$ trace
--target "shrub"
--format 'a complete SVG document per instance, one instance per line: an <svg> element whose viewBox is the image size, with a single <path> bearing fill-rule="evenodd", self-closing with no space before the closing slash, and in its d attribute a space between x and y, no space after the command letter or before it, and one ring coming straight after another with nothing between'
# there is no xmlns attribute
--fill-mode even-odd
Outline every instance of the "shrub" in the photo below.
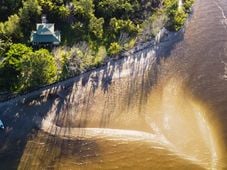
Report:
<svg viewBox="0 0 227 170"><path fill-rule="evenodd" d="M85 17L90 18L90 16L92 16L94 12L94 7L93 0L73 0L73 2L75 10L75 14L77 14L77 15Z"/></svg>
<svg viewBox="0 0 227 170"><path fill-rule="evenodd" d="M104 46L100 46L98 50L98 51L95 56L94 60L93 64L94 62L94 65L98 65L102 63L107 55L106 48Z"/></svg>
<svg viewBox="0 0 227 170"><path fill-rule="evenodd" d="M126 17L129 12L133 12L135 8L138 4L137 5L137 1L130 2L130 0L99 0L97 6L97 13L99 13L107 19L109 20L110 18L117 17L124 15L126 15Z"/></svg>
<svg viewBox="0 0 227 170"><path fill-rule="evenodd" d="M112 42L114 43L111 43L109 49L108 48L108 53L111 55L115 55L120 53L122 51L122 47L116 42Z"/></svg>
<svg viewBox="0 0 227 170"><path fill-rule="evenodd" d="M3 39L0 38L0 62L5 56L5 54L8 50L12 44L12 43L10 39L5 39L7 40Z"/></svg>
<svg viewBox="0 0 227 170"><path fill-rule="evenodd" d="M129 35L133 35L134 33L134 35L138 32L139 28L130 20L124 20L113 18L110 21L110 26L112 29L116 34L120 34L122 32L128 33Z"/></svg>
<svg viewBox="0 0 227 170"><path fill-rule="evenodd" d="M58 17L59 15L61 19L64 20L68 18L70 14L70 10L66 7L64 5L60 5L62 6L56 8L56 13L57 11Z"/></svg>
<svg viewBox="0 0 227 170"><path fill-rule="evenodd" d="M179 31L182 27L184 24L187 17L187 15L184 11L183 9L179 10L175 13L175 14L172 21L172 25L171 28L176 31Z"/></svg>
<svg viewBox="0 0 227 170"><path fill-rule="evenodd" d="M69 51L68 52L64 57L64 62L62 62L62 69L61 73L60 78L63 79L70 77L75 76L83 72L95 64L94 63L95 58L92 51L87 43L83 42L81 42L74 46L69 49L66 48L65 50Z"/></svg>
<svg viewBox="0 0 227 170"><path fill-rule="evenodd" d="M194 2L194 0L184 0L183 2L185 3L183 5L186 11L190 11L190 9L192 5Z"/></svg>
<svg viewBox="0 0 227 170"><path fill-rule="evenodd" d="M164 6L165 12L169 17L173 17L176 12L178 9L178 0L165 0L164 2Z"/></svg>
<svg viewBox="0 0 227 170"><path fill-rule="evenodd" d="M160 30L165 26L167 21L168 21L168 17L166 15L164 11L160 10L158 11L157 11L146 20L143 22L142 27L139 33L139 37L140 41L145 41L152 38L153 37L155 37Z"/></svg>
<svg viewBox="0 0 227 170"><path fill-rule="evenodd" d="M45 14L51 13L54 9L55 5L53 1L51 0L38 0L38 2L42 9L42 12Z"/></svg>
<svg viewBox="0 0 227 170"><path fill-rule="evenodd" d="M99 39L101 39L103 36L103 28L104 20L103 18L99 18L99 19L94 16L93 15L90 19L89 26L90 32L94 34L94 36L98 38Z"/></svg>
<svg viewBox="0 0 227 170"><path fill-rule="evenodd" d="M135 46L136 40L136 38L131 38L133 39L129 40L130 41L124 44L124 49L127 50L131 49Z"/></svg>

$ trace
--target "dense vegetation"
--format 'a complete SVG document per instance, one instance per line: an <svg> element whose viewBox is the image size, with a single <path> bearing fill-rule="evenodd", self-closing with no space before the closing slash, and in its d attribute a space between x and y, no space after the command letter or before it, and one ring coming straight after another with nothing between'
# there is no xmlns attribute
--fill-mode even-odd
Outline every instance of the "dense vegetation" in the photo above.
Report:
<svg viewBox="0 0 227 170"><path fill-rule="evenodd" d="M160 29L164 26L172 31L178 31L183 25L192 5L193 0L183 0L183 7L178 9L178 0L2 0L0 3L0 91L15 92L20 92L44 85L79 74L92 67L102 64L108 56L113 57L122 51L130 49L137 43L146 41L154 37ZM32 49L30 42L29 43L31 31L35 29L37 22L40 22L41 14L46 14L49 22L54 23L56 28L61 31L62 37L62 43L58 48L52 49Z"/></svg>

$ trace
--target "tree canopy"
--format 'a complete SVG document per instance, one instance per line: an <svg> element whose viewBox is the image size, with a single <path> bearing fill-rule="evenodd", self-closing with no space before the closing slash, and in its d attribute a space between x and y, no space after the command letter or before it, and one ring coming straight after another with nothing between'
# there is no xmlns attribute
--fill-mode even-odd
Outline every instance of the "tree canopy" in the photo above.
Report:
<svg viewBox="0 0 227 170"><path fill-rule="evenodd" d="M57 69L56 64L52 56L47 49L41 49L37 51L33 52L31 48L26 46L22 44L13 44L5 55L5 57L0 64L0 87L3 89L17 92L26 90L31 88L36 87L54 82L56 79L56 75Z"/></svg>
<svg viewBox="0 0 227 170"><path fill-rule="evenodd" d="M107 55L112 56L119 54L121 51L130 49L137 43L146 41L154 37L161 28L165 27L172 31L178 31L183 26L194 0L183 0L183 6L180 10L178 7L178 0L0 0L0 88L12 92L20 92L54 82L58 80L77 75L86 70L103 63ZM40 23L42 14L46 14L48 22L55 23L56 29L61 31L62 42L56 53L48 49L33 50L29 41L30 39L31 31L36 29L36 23Z"/></svg>

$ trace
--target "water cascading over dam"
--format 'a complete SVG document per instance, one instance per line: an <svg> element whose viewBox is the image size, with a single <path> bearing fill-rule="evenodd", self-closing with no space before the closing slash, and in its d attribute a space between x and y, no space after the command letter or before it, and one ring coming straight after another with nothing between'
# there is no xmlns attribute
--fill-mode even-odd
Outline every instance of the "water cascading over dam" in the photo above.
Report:
<svg viewBox="0 0 227 170"><path fill-rule="evenodd" d="M226 96L226 71L225 67L226 57L226 31L224 23L227 6L226 1L222 0L217 1L211 0L197 0L194 9L194 13L186 28L185 33L180 42L175 42L178 36L161 43L157 48L147 48L119 61L110 63L105 67L70 80L66 82L57 84L47 89L17 100L0 105L0 113L8 127L6 135L0 137L0 148L2 169L79 169L83 170L140 169L146 170L155 169L208 169L217 170L226 168L226 158L227 128L225 124L227 119Z"/></svg>

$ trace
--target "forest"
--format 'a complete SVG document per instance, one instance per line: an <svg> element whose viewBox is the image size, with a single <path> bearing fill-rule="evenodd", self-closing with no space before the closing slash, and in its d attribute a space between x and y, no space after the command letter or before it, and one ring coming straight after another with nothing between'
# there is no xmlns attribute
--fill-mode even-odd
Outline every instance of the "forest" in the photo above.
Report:
<svg viewBox="0 0 227 170"><path fill-rule="evenodd" d="M37 88L78 75L90 69L104 64L109 58L113 58L134 47L136 44L145 42L150 40L164 27L171 31L177 31L182 28L189 13L194 0L183 0L183 5L180 9L178 6L178 0L0 0L0 93L20 93ZM31 31L36 29L36 23L40 23L43 13L47 16L48 22L55 24L55 28L61 32L61 44L53 48L45 47L39 48L32 45L30 41Z"/></svg>

